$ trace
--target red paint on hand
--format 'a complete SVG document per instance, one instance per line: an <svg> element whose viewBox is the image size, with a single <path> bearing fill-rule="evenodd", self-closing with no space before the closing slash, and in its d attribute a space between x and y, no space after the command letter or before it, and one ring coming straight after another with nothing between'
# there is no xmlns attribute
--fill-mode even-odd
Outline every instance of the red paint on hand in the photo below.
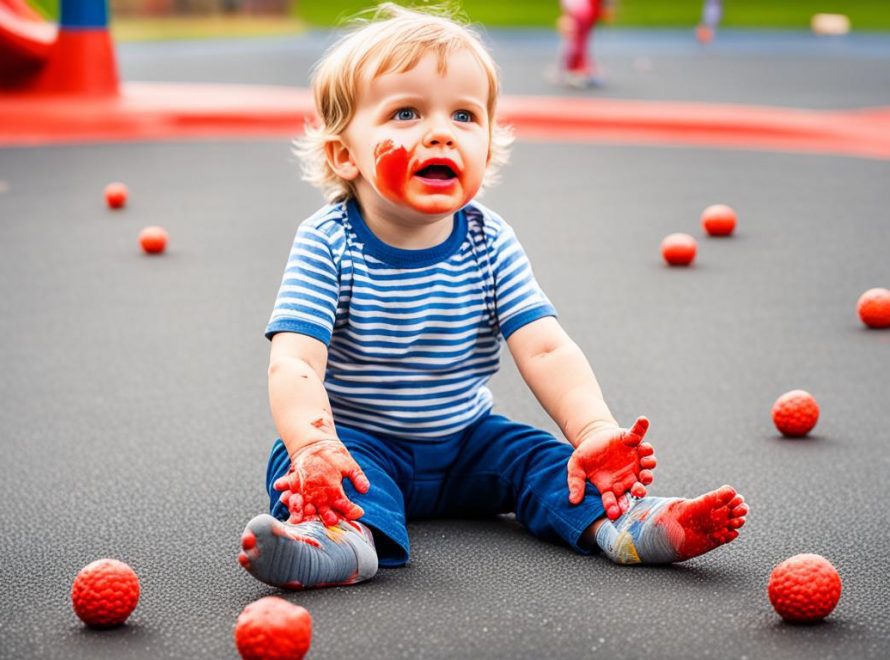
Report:
<svg viewBox="0 0 890 660"><path fill-rule="evenodd" d="M836 569L829 561L817 554L799 554L788 559L776 566L771 573L768 584L768 597L775 610L785 621L807 623L821 620L833 611L839 600L842 588L841 579Z"/></svg>
<svg viewBox="0 0 890 660"><path fill-rule="evenodd" d="M312 617L305 608L295 605L279 597L267 596L247 605L238 617L234 632L235 643L239 653L244 660L258 660L266 658L285 658L300 660L305 656L311 646L312 628Z"/></svg>
<svg viewBox="0 0 890 660"><path fill-rule="evenodd" d="M652 445L642 442L650 423L646 417L639 417L630 430L618 428L601 430L582 441L574 451L568 463L568 477L569 501L573 504L578 504L584 499L586 481L590 481L600 493L606 514L611 520L618 518L628 507L625 493L630 492L636 497L646 496L646 485L652 482L653 476L651 470L657 465Z"/></svg>
<svg viewBox="0 0 890 660"><path fill-rule="evenodd" d="M100 559L85 566L77 575L72 586L71 597L74 611L83 622L92 627L103 628L123 624L138 604L140 589L138 578L132 568L125 563L114 559Z"/></svg>
<svg viewBox="0 0 890 660"><path fill-rule="evenodd" d="M334 438L311 443L302 448L291 457L292 464L288 473L273 484L274 489L281 492L280 500L287 506L290 513L289 523L295 524L317 516L327 525L335 525L340 519L351 520L360 518L364 513L360 507L349 500L343 488L343 478L349 478L358 493L366 493L370 487L370 482L342 443Z"/></svg>

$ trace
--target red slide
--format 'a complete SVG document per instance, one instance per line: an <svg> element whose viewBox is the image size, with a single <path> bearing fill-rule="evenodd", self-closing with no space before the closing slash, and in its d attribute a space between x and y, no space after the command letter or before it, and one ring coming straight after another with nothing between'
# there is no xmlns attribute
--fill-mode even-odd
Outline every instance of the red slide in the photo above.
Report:
<svg viewBox="0 0 890 660"><path fill-rule="evenodd" d="M58 30L55 25L47 21L27 5L26 0L0 0L0 87L18 85L22 80L31 76L47 61L51 50L56 41Z"/></svg>

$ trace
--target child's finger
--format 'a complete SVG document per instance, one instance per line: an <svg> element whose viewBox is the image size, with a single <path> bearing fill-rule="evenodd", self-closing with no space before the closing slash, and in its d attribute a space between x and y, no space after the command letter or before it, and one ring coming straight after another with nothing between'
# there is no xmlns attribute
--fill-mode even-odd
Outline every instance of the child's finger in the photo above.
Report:
<svg viewBox="0 0 890 660"><path fill-rule="evenodd" d="M642 442L637 448L637 453L639 457L648 456L652 455L654 453L654 449L652 445L647 442Z"/></svg>
<svg viewBox="0 0 890 660"><path fill-rule="evenodd" d="M361 507L354 503L344 496L344 497L336 501L333 505L342 515L342 516L348 520L354 520L360 518L365 514Z"/></svg>
<svg viewBox="0 0 890 660"><path fill-rule="evenodd" d="M654 479L652 471L647 469L640 470L639 480L643 485L647 485L652 483L653 479Z"/></svg>
<svg viewBox="0 0 890 660"><path fill-rule="evenodd" d="M625 444L629 446L634 446L639 444L643 439L649 427L649 420L643 416L639 416L624 439Z"/></svg>
<svg viewBox="0 0 890 660"><path fill-rule="evenodd" d="M585 483L583 480L579 481L570 477L569 480L569 500L571 504L576 505L583 501L585 494Z"/></svg>
<svg viewBox="0 0 890 660"><path fill-rule="evenodd" d="M652 469L656 467L657 462L654 456L645 456L640 459L640 466L645 469Z"/></svg>
<svg viewBox="0 0 890 660"><path fill-rule="evenodd" d="M626 513L630 506L626 495L622 494L618 499L618 504L621 514Z"/></svg>
<svg viewBox="0 0 890 660"><path fill-rule="evenodd" d="M610 491L606 491L601 498L607 516L610 520L614 520L620 516L620 511L615 494Z"/></svg>
<svg viewBox="0 0 890 660"><path fill-rule="evenodd" d="M579 504L583 499L585 494L586 474L581 467L579 462L573 454L568 463L568 471L567 480L569 492L569 501L573 504Z"/></svg>
<svg viewBox="0 0 890 660"><path fill-rule="evenodd" d="M643 484L639 482L636 482L631 489L631 493L633 497L638 498L644 498L647 494L647 490Z"/></svg>
<svg viewBox="0 0 890 660"><path fill-rule="evenodd" d="M350 480L357 491L362 494L367 493L370 487L370 483L368 479L361 468L357 463L353 462L351 470L347 474Z"/></svg>
<svg viewBox="0 0 890 660"><path fill-rule="evenodd" d="M303 512L306 517L312 517L317 515L316 507L310 503L304 506Z"/></svg>
<svg viewBox="0 0 890 660"><path fill-rule="evenodd" d="M338 515L327 506L323 506L318 508L318 514L321 518L323 522L326 526L332 526L336 524L338 520Z"/></svg>
<svg viewBox="0 0 890 660"><path fill-rule="evenodd" d="M273 489L277 491L283 491L289 489L289 475L285 475L273 481Z"/></svg>

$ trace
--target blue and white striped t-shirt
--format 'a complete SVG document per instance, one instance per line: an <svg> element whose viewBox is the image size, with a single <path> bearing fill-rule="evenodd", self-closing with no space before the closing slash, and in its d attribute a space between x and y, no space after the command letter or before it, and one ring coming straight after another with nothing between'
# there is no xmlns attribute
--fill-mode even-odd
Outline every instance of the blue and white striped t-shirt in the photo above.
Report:
<svg viewBox="0 0 890 660"><path fill-rule="evenodd" d="M295 332L314 337L329 346L325 383L335 422L369 431L410 439L433 439L461 431L492 408L492 396L485 384L498 368L501 340L529 322L557 314L537 283L527 258L512 229L499 216L475 202L456 213L451 237L436 247L410 251L389 246L376 237L366 225L354 200L325 207L299 225L266 334L268 338L279 332Z"/></svg>

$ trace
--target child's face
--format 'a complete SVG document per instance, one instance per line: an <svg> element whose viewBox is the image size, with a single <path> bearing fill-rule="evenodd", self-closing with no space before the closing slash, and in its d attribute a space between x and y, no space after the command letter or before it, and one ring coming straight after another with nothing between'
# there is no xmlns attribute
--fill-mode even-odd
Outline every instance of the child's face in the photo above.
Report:
<svg viewBox="0 0 890 660"><path fill-rule="evenodd" d="M396 212L407 207L422 214L448 215L461 208L475 196L481 186L489 157L490 135L487 107L489 84L483 68L470 52L461 50L449 56L446 74L437 72L437 57L432 52L421 58L416 67L401 73L387 73L361 83L354 117L341 137L348 150L355 169L353 178L361 203L364 195L375 194L388 202Z"/></svg>

